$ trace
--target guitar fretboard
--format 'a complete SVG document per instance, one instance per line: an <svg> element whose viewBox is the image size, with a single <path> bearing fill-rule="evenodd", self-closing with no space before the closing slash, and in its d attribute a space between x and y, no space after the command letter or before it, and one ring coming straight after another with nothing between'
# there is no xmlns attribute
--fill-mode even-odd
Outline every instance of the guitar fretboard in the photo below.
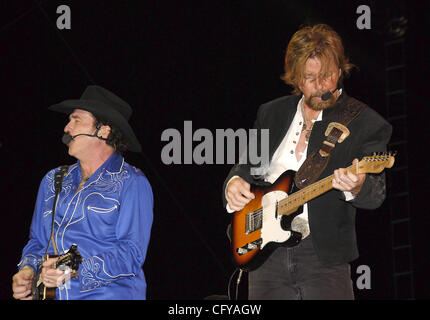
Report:
<svg viewBox="0 0 430 320"><path fill-rule="evenodd" d="M288 215L294 213L299 207L322 194L332 189L332 181L335 175L330 175L307 187L290 195L286 198L278 202L278 214L283 215ZM356 175L356 165L352 165L346 169Z"/></svg>

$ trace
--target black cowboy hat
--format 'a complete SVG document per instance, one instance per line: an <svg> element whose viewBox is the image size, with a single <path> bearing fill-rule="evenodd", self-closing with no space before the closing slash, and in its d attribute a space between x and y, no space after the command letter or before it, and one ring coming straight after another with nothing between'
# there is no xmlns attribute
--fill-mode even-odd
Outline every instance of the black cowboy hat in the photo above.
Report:
<svg viewBox="0 0 430 320"><path fill-rule="evenodd" d="M47 109L68 114L72 113L74 109L81 109L90 112L99 119L110 121L123 133L128 143L128 150L136 152L141 152L141 146L128 121L132 113L132 109L130 105L120 98L105 88L95 85L87 86L87 87L79 100L66 100L60 103L52 105Z"/></svg>

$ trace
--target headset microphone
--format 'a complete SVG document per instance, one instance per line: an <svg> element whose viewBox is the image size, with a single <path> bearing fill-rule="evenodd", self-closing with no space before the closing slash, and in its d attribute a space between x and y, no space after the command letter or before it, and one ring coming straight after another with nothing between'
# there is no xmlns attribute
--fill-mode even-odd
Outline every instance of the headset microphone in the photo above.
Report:
<svg viewBox="0 0 430 320"><path fill-rule="evenodd" d="M335 92L341 88L339 85L335 90L331 91L329 91L325 93L321 96L321 100L323 101L327 101L328 100L332 97Z"/></svg>
<svg viewBox="0 0 430 320"><path fill-rule="evenodd" d="M80 134L73 136L67 133L64 134L62 138L62 142L66 145L67 145L73 140L77 137L80 136L84 136L95 137L102 140L107 140L107 139L97 136L98 129L96 133L92 135L88 134Z"/></svg>
<svg viewBox="0 0 430 320"><path fill-rule="evenodd" d="M65 133L62 138L62 142L66 145L68 145L73 139L74 138L70 135L66 133Z"/></svg>

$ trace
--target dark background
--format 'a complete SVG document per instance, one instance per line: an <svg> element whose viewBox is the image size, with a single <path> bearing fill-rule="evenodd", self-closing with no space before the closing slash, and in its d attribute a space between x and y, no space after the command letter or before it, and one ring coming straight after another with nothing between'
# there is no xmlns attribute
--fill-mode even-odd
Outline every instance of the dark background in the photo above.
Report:
<svg viewBox="0 0 430 320"><path fill-rule="evenodd" d="M343 37L346 53L358 67L344 85L350 95L367 103L386 117L384 55L384 27L391 17L404 16L409 20L406 39L408 119L402 124L408 129L408 160L415 299L430 299L429 211L425 205L427 193L427 164L425 139L428 135L428 112L423 96L429 72L427 42L429 1L223 1L44 1L2 1L0 5L1 77L1 124L0 128L1 176L1 256L0 299L11 299L11 279L27 239L38 186L46 171L63 164L74 162L60 141L66 117L49 111L46 107L63 100L79 97L88 84L98 84L109 89L131 104L134 109L131 123L143 147L144 155L127 154L128 162L142 169L152 184L155 198L154 221L151 240L144 268L147 278L149 299L201 299L214 294L227 294L228 280L234 270L225 233L229 218L221 202L222 183L232 165L163 165L160 155L164 144L160 136L165 129L175 128L183 133L184 120L191 120L193 128L224 129L250 128L260 104L289 93L291 89L280 80L286 45L295 31L305 24L328 23ZM352 279L357 279L356 267L365 263L372 271L372 289L355 291L358 299L394 299L389 200L379 209L374 211L358 211L357 232L361 257L352 263ZM58 30L56 8L62 4L70 5L72 30ZM358 30L356 8L363 3L371 7L371 30ZM246 297L246 286L241 284L239 296Z"/></svg>

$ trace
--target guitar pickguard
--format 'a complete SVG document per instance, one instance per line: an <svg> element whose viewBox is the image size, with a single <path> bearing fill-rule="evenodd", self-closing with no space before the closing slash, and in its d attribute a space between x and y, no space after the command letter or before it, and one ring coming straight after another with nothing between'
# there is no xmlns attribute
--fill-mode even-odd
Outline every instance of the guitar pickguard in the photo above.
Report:
<svg viewBox="0 0 430 320"><path fill-rule="evenodd" d="M261 234L262 241L260 249L262 249L270 242L284 242L291 236L291 232L282 229L281 224L282 216L277 214L277 202L287 197L289 195L285 192L281 191L273 191L264 195L262 199L263 216L263 220Z"/></svg>

